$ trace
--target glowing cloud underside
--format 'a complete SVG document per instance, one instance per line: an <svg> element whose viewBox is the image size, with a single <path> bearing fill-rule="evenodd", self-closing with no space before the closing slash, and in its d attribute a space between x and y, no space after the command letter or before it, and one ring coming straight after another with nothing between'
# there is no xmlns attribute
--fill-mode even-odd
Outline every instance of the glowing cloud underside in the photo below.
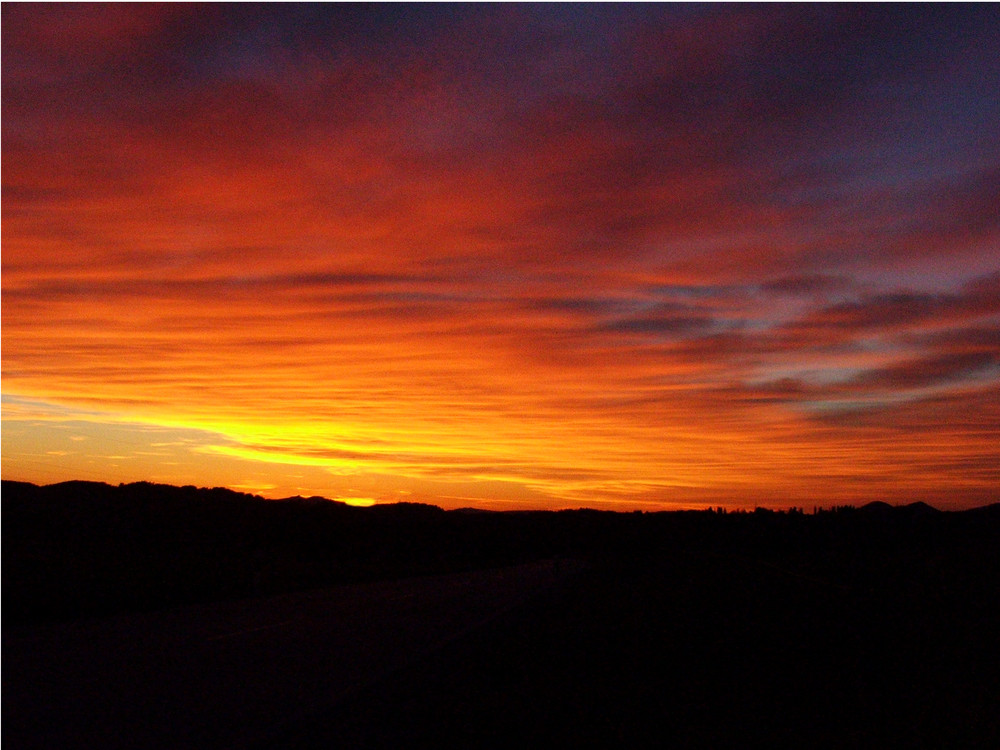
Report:
<svg viewBox="0 0 1000 750"><path fill-rule="evenodd" d="M1000 420L1000 68L994 50L1000 19L992 7L887 7L485 6L473 8L220 5L206 8L173 5L3 6L2 477L47 482L73 478L228 486L269 496L320 495L357 504L407 499L456 506L651 508L924 500L951 508L998 499Z"/></svg>

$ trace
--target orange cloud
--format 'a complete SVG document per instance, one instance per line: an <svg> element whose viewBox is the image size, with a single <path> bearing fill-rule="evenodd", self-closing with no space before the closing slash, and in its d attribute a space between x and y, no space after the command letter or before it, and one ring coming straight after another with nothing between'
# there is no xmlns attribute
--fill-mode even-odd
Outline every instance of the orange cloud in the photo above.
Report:
<svg viewBox="0 0 1000 750"><path fill-rule="evenodd" d="M404 493L448 505L662 507L714 504L785 504L944 495L983 500L995 489L996 413L983 405L997 384L997 221L988 211L998 155L978 136L993 97L971 96L951 124L954 148L928 151L923 130L872 130L884 117L909 113L931 133L942 127L935 110L892 96L871 104L879 83L901 74L864 41L841 44L857 19L850 9L601 9L554 24L544 9L421 10L409 26L385 22L377 8L212 9L210 20L188 9L101 9L113 20L101 28L87 10L60 13L5 6L3 181L4 477L150 479L259 488L261 492L393 500ZM967 70L989 78L994 69L960 49L933 48L928 58L938 71ZM916 100L977 89L976 76L924 81ZM888 23L863 28L907 60L915 53ZM974 34L967 10L935 19ZM164 452L162 432L183 432L192 441ZM83 423L87 441L57 437Z"/></svg>

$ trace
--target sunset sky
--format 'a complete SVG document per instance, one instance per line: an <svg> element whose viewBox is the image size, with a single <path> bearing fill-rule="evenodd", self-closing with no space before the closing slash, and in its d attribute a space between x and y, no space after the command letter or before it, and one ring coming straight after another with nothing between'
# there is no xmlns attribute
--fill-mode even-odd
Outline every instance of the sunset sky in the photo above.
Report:
<svg viewBox="0 0 1000 750"><path fill-rule="evenodd" d="M922 500L946 509L1000 501L1000 11L996 5L120 5L2 5L2 477L43 483L75 479L225 486L270 497L313 494L360 503L422 500L446 507L664 509L717 505L782 507Z"/></svg>

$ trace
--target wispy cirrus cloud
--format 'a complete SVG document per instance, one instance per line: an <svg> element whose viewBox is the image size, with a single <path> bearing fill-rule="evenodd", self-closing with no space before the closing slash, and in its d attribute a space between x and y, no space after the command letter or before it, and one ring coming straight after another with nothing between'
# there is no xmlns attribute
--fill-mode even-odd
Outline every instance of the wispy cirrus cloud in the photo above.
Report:
<svg viewBox="0 0 1000 750"><path fill-rule="evenodd" d="M957 467L995 454L996 414L981 403L995 383L1000 226L996 217L1000 70L991 50L998 22L989 7L934 7L920 13L897 7L535 6L24 6L3 9L3 389L57 409L75 405L108 420L200 429L209 436L191 466L244 487L237 465L308 474L314 492L383 498L376 486L489 501L490 493L527 505L786 501L961 487ZM974 491L985 497L992 476L976 469ZM896 445L903 424L917 443L908 453ZM275 492L300 485L253 475Z"/></svg>

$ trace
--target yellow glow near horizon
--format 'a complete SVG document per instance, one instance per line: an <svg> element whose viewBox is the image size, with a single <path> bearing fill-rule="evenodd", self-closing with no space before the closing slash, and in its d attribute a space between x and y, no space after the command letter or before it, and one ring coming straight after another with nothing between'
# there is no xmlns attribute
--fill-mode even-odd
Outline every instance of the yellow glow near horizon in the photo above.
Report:
<svg viewBox="0 0 1000 750"><path fill-rule="evenodd" d="M370 507L376 504L375 499L367 497L339 497L334 499L355 507Z"/></svg>
<svg viewBox="0 0 1000 750"><path fill-rule="evenodd" d="M204 13L196 6L108 5L97 18L13 3L4 6L2 294L3 477L30 480L154 481L247 488L270 497L312 495L511 508L657 508L829 504L876 499L970 505L995 500L1000 482L1000 230L996 222L996 159L978 146L997 101L973 46L937 46L941 75L915 79L886 57L845 77L847 89L809 76L848 64L832 44L802 49L801 41L826 32L809 13L782 9L774 45L761 45L758 11L735 6L704 14L638 14L601 30L583 28L571 9L556 32L546 11L464 13L452 25L429 23L404 46L385 23L368 30L384 44L352 46L322 23L306 35L292 16L249 9L201 36ZM939 102L957 113L942 141ZM873 100L864 78L875 70L882 95ZM283 33L256 35L254 24L278 24ZM178 29L193 30L203 42L188 46ZM234 58L232 39L255 39Z"/></svg>

